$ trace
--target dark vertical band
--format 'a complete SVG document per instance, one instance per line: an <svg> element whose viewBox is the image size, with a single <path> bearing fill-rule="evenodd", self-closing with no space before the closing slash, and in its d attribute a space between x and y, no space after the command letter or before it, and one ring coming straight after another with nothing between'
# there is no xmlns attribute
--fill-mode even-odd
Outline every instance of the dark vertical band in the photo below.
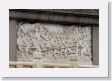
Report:
<svg viewBox="0 0 112 81"><path fill-rule="evenodd" d="M16 51L17 47L16 41L17 43L16 39L17 41L16 30L16 21L14 21L10 20L9 23L9 60L12 61L16 61L17 59Z"/></svg>

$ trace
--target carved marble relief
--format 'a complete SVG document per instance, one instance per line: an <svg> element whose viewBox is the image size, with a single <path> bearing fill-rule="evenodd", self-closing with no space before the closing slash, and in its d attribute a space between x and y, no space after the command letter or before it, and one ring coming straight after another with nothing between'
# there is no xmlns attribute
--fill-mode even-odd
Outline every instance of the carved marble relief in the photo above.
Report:
<svg viewBox="0 0 112 81"><path fill-rule="evenodd" d="M42 55L42 62L57 63L65 63L69 62L70 58L70 55L76 55L78 59L79 64L92 64L91 57L91 27L84 27L73 25L74 26L61 25L51 24L37 23L33 24L25 23L18 23L17 26L17 48L18 46L17 53L17 60L20 61L33 61L33 56L36 52L37 53Z"/></svg>

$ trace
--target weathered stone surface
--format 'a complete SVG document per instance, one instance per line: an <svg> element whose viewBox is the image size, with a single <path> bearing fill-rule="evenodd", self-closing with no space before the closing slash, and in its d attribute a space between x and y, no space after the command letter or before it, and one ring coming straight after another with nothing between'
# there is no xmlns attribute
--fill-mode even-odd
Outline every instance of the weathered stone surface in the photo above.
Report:
<svg viewBox="0 0 112 81"><path fill-rule="evenodd" d="M91 27L87 27L75 26L76 25L70 26L59 25L53 24L49 24L37 23L33 24L23 23L18 23L17 28L17 37L18 35L17 42L18 48L17 53L18 61L33 61L34 55L36 53L42 54L42 62L58 63L66 63L70 61L70 55L76 55L77 57L78 62L81 64L92 64L91 57Z"/></svg>

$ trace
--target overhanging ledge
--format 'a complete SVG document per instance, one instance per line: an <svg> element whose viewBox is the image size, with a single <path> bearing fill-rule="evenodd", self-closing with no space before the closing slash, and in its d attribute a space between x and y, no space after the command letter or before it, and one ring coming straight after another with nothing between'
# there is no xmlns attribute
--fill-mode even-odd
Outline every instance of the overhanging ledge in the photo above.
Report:
<svg viewBox="0 0 112 81"><path fill-rule="evenodd" d="M61 12L57 11L56 13L56 10L45 10L47 11L40 9L42 10L22 10L18 9L20 10L14 9L10 9L9 12L9 18L14 20L21 21L38 22L36 21L41 22L53 23L62 24L67 24L71 25L72 24L83 25L87 25L91 26L89 25L94 26L92 25L98 26L99 24L99 19L98 14L92 15L94 14L88 14L84 13L84 14L77 12L79 13L72 13L69 11Z"/></svg>

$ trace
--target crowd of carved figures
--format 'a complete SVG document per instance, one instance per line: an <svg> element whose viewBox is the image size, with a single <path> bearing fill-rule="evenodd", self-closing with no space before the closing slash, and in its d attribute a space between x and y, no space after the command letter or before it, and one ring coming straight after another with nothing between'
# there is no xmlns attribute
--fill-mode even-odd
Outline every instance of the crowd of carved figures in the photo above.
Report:
<svg viewBox="0 0 112 81"><path fill-rule="evenodd" d="M73 25L72 26L64 25L51 24L39 23L35 23L33 24L25 23L22 22L17 24L17 60L20 61L33 61L33 55L36 53L42 55L42 62L57 63L65 63L69 62L70 57L68 56L72 55L76 55L77 57L78 62L81 64L92 64L91 57L92 59L91 50L91 27L85 27Z"/></svg>

